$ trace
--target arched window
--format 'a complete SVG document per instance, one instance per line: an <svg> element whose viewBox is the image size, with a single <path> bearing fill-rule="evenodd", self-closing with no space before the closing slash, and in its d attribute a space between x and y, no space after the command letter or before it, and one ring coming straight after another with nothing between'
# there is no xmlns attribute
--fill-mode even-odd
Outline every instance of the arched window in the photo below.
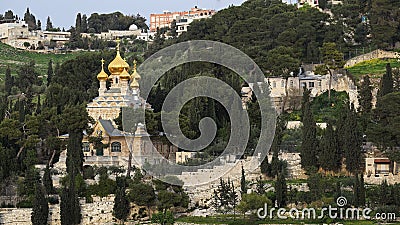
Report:
<svg viewBox="0 0 400 225"><path fill-rule="evenodd" d="M113 142L111 145L111 152L121 152L121 143L119 142Z"/></svg>
<svg viewBox="0 0 400 225"><path fill-rule="evenodd" d="M90 152L90 147L88 142L83 142L82 145L83 151L86 152Z"/></svg>

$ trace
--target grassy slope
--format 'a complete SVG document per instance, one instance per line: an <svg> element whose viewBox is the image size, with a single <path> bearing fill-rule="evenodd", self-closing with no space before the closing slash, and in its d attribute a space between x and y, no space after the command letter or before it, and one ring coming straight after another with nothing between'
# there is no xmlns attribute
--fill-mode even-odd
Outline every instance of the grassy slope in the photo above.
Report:
<svg viewBox="0 0 400 225"><path fill-rule="evenodd" d="M2 43L0 43L0 77L3 78L7 67L9 65L12 71L12 75L17 73L17 67L22 64L29 61L34 60L36 64L36 68L38 72L42 75L47 73L47 66L50 59L52 59L54 63L59 62L61 63L67 60L71 59L75 57L77 53L56 54L52 53L39 53L22 50L16 49L12 47Z"/></svg>
<svg viewBox="0 0 400 225"><path fill-rule="evenodd" d="M357 78L358 81L364 75L369 75L374 78L381 77L381 75L385 73L387 63L390 63L392 68L396 67L400 67L400 62L396 59L372 59L374 60L370 60L359 63L351 67L347 68L355 78Z"/></svg>

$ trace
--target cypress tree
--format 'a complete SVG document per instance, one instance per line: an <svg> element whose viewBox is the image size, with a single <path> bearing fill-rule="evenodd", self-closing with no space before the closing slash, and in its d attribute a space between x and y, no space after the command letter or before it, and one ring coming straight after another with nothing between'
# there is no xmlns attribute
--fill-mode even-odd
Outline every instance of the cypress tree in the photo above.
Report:
<svg viewBox="0 0 400 225"><path fill-rule="evenodd" d="M278 157L283 136L283 133L286 128L287 123L283 116L279 116L277 122L276 128L275 130L275 134L271 148L273 155L271 163L271 171L269 175L269 176L274 177L278 175L278 174L282 169L282 164Z"/></svg>
<svg viewBox="0 0 400 225"><path fill-rule="evenodd" d="M364 77L364 78L360 88L359 95L360 111L361 109L362 114L366 114L371 112L372 108L372 98L373 100L372 92L373 88L371 84L369 76L368 75Z"/></svg>
<svg viewBox="0 0 400 225"><path fill-rule="evenodd" d="M54 74L53 67L53 63L51 59L50 60L48 63L47 78L47 86L49 86L52 81L53 76Z"/></svg>
<svg viewBox="0 0 400 225"><path fill-rule="evenodd" d="M365 206L366 202L366 190L365 188L364 177L362 173L360 174L359 189L359 205L361 206Z"/></svg>
<svg viewBox="0 0 400 225"><path fill-rule="evenodd" d="M51 21L50 16L47 17L46 26L46 31L49 31L53 29L53 25Z"/></svg>
<svg viewBox="0 0 400 225"><path fill-rule="evenodd" d="M326 171L332 171L337 172L341 167L341 162L342 158L341 151L340 151L337 139L336 134L331 123L328 123L327 127L322 137L320 145L320 150L321 150L319 158L320 166Z"/></svg>
<svg viewBox="0 0 400 225"><path fill-rule="evenodd" d="M47 224L49 209L48 203L46 197L45 199L45 194L42 185L41 185L37 183L35 186L35 196L33 200L33 206L31 215L31 219L32 225L42 225Z"/></svg>
<svg viewBox="0 0 400 225"><path fill-rule="evenodd" d="M247 187L246 183L245 172L242 164L241 177L241 194L246 194L247 192Z"/></svg>
<svg viewBox="0 0 400 225"><path fill-rule="evenodd" d="M61 225L76 225L80 224L81 220L81 210L78 196L76 192L75 184L74 179L75 181L75 176L73 176L75 175L69 176L69 185L65 186L62 191L61 196L60 209L60 213Z"/></svg>
<svg viewBox="0 0 400 225"><path fill-rule="evenodd" d="M277 180L275 183L275 190L278 207L282 208L286 206L287 198L287 189L286 180L284 174L285 173L279 173Z"/></svg>
<svg viewBox="0 0 400 225"><path fill-rule="evenodd" d="M353 197L354 195L353 205L357 207L360 206L360 198L359 200L360 194L359 196L360 187L358 175L357 173L355 176L353 187Z"/></svg>
<svg viewBox="0 0 400 225"><path fill-rule="evenodd" d="M125 221L128 216L130 211L130 204L127 197L126 196L125 189L125 185L121 182L120 181L117 187L116 193L114 201L113 214L114 217L121 221Z"/></svg>
<svg viewBox="0 0 400 225"><path fill-rule="evenodd" d="M303 124L302 129L302 134L301 157L301 164L304 169L309 173L316 169L318 164L317 155L318 141L316 138L316 125L313 114L311 108L311 104L309 100L307 102L303 95L303 98L305 101L302 107L303 112L302 119ZM309 91L305 91L304 93L309 96Z"/></svg>
<svg viewBox="0 0 400 225"><path fill-rule="evenodd" d="M54 191L53 184L51 176L51 172L49 166L47 165L44 171L43 180L43 184L45 188L47 195L52 194L53 194Z"/></svg>
<svg viewBox="0 0 400 225"><path fill-rule="evenodd" d="M5 77L5 90L8 97L11 93L11 92L13 85L13 77L11 75L11 71L9 65L6 70Z"/></svg>
<svg viewBox="0 0 400 225"><path fill-rule="evenodd" d="M355 173L359 172L362 164L362 151L361 147L362 143L362 136L359 130L357 122L356 114L353 105L349 111L348 109L345 123L343 137L344 142L343 143L344 154L345 158L346 170L351 173Z"/></svg>
<svg viewBox="0 0 400 225"><path fill-rule="evenodd" d="M381 87L379 92L379 96L381 97L393 92L393 82L392 71L390 63L389 62L386 66L386 72L383 76L381 82Z"/></svg>

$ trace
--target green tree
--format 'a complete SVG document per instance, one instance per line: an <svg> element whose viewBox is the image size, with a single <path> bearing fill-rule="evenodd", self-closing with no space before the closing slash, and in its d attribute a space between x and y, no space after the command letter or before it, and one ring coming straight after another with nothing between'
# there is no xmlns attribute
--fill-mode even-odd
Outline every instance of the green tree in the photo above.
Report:
<svg viewBox="0 0 400 225"><path fill-rule="evenodd" d="M326 171L331 171L336 172L340 171L341 167L342 156L341 153L338 143L336 134L331 123L328 123L327 127L322 137L320 144L320 153L319 158L320 166Z"/></svg>
<svg viewBox="0 0 400 225"><path fill-rule="evenodd" d="M245 171L243 167L243 166L242 164L241 177L241 194L246 194L247 192L247 185L245 175Z"/></svg>
<svg viewBox="0 0 400 225"><path fill-rule="evenodd" d="M140 206L146 206L149 214L149 218L151 218L151 207L155 205L156 203L156 196L153 187L150 185L139 182L140 183L135 183L130 186L130 189L128 197L130 201Z"/></svg>
<svg viewBox="0 0 400 225"><path fill-rule="evenodd" d="M301 151L300 149L301 155L301 164L304 169L309 173L315 170L318 166L317 150L318 148L318 141L316 137L316 125L313 114L311 108L311 104L309 99L304 102L302 106L303 110L302 121L303 125L302 128L302 138ZM309 92L305 90L303 97L309 96Z"/></svg>
<svg viewBox="0 0 400 225"><path fill-rule="evenodd" d="M381 84L379 92L379 97L380 97L385 96L385 95L393 92L393 84L392 69L390 64L389 62L386 66L386 72L383 76L381 82ZM379 100L379 98L378 97L378 102Z"/></svg>
<svg viewBox="0 0 400 225"><path fill-rule="evenodd" d="M9 66L8 66L6 70L5 77L5 91L8 97L11 93L11 91L14 84L14 80L12 76L11 75L11 70Z"/></svg>
<svg viewBox="0 0 400 225"><path fill-rule="evenodd" d="M165 213L160 212L155 214L151 217L151 222L163 225L173 225L175 221L174 215L170 211L166 211Z"/></svg>
<svg viewBox="0 0 400 225"><path fill-rule="evenodd" d="M113 216L119 220L123 223L127 218L129 214L130 210L130 205L127 197L126 196L126 192L125 190L126 188L124 184L119 184L117 187L116 193L114 201L113 212ZM119 182L122 183L124 182Z"/></svg>
<svg viewBox="0 0 400 225"><path fill-rule="evenodd" d="M73 181L72 182L70 181L69 187L64 187L62 190L61 194L60 211L61 225L76 225L80 224L81 220L81 208L79 203L79 199L75 189L75 185ZM72 177L71 180L73 180Z"/></svg>
<svg viewBox="0 0 400 225"><path fill-rule="evenodd" d="M343 135L344 139L343 145L344 151L346 170L354 174L360 171L362 164L363 157L362 156L362 135L359 129L357 121L356 113L354 109L353 104L350 109L351 110L347 110L347 114L346 119L344 124L346 124Z"/></svg>
<svg viewBox="0 0 400 225"><path fill-rule="evenodd" d="M324 43L321 49L320 48L320 52L322 56L322 60L326 68L326 70L329 74L330 75L329 80L328 97L331 98L331 94L332 78L334 71L344 66L343 53L338 50L336 44L331 42L327 42L329 43Z"/></svg>
<svg viewBox="0 0 400 225"><path fill-rule="evenodd" d="M372 107L372 101L373 97L372 95L373 87L372 87L370 79L368 75L366 75L363 79L363 81L360 88L359 93L360 110L361 110L362 114L367 114L371 113Z"/></svg>
<svg viewBox="0 0 400 225"><path fill-rule="evenodd" d="M53 63L51 59L50 59L48 64L47 77L47 86L49 86L52 80L52 78L54 75L53 67Z"/></svg>
<svg viewBox="0 0 400 225"><path fill-rule="evenodd" d="M255 216L257 210L264 207L264 204L271 205L272 205L272 202L264 195L260 195L253 193L249 194L243 194L240 202L237 207L240 213L241 212L243 215L243 219L245 219L245 214L250 211L252 211L254 214Z"/></svg>
<svg viewBox="0 0 400 225"><path fill-rule="evenodd" d="M33 225L42 225L47 224L48 215L49 213L49 208L47 200L45 197L45 192L44 194L43 186L37 183L35 186L35 196L33 202L33 206L31 216L31 221Z"/></svg>
<svg viewBox="0 0 400 225"><path fill-rule="evenodd" d="M398 128L400 125L400 92L394 92L381 97L379 101L378 101L372 117L373 123L371 123L367 130L367 136L369 140L373 142L394 161L400 162L400 155L398 150L396 150L396 147L400 146L400 132Z"/></svg>
<svg viewBox="0 0 400 225"><path fill-rule="evenodd" d="M46 27L46 31L51 31L53 29L53 25L51 20L49 15L47 18Z"/></svg>
<svg viewBox="0 0 400 225"><path fill-rule="evenodd" d="M45 188L46 192L47 195L55 193L54 192L53 182L51 177L51 173L50 169L48 165L46 165L46 167L44 171L43 179L43 184Z"/></svg>
<svg viewBox="0 0 400 225"><path fill-rule="evenodd" d="M286 206L287 200L287 190L286 179L284 173L280 173L278 176L277 180L275 183L275 190L278 207L282 208Z"/></svg>

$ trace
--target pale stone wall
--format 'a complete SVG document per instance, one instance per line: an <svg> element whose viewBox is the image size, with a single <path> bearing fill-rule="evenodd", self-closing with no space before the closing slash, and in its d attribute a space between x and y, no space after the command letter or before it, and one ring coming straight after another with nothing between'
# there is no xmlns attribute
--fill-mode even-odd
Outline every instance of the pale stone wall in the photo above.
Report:
<svg viewBox="0 0 400 225"><path fill-rule="evenodd" d="M94 224L98 225L103 224L112 224L115 222L112 214L114 202L114 196L110 195L109 197L99 198L101 197L93 197L93 203L85 203L84 200L81 200L82 225L87 225ZM31 225L31 216L32 208L21 208L19 209L15 208L10 209L0 209L0 224L15 225ZM54 225L61 225L60 216L60 208L59 204L55 205L49 205L49 216L48 220L49 224Z"/></svg>
<svg viewBox="0 0 400 225"><path fill-rule="evenodd" d="M354 66L356 64L365 61L378 58L396 58L400 57L399 53L386 51L378 49L369 53L364 54L353 58L347 61L345 65L344 66L345 68Z"/></svg>

